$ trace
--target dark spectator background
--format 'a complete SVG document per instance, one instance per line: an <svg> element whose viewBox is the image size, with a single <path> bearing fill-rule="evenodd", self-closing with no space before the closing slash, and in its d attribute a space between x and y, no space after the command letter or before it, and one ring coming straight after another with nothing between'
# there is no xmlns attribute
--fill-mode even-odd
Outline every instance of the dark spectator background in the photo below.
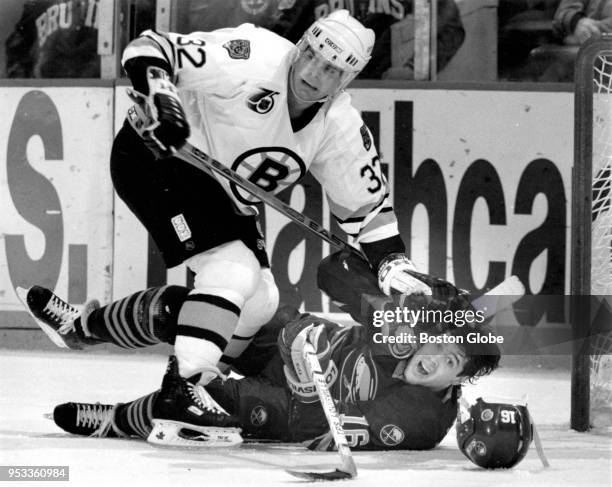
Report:
<svg viewBox="0 0 612 487"><path fill-rule="evenodd" d="M1 0L0 5L0 40L6 48L0 55L0 76L15 78L100 77L100 58L97 52L99 10L102 0ZM500 80L533 81L572 81L574 56L580 44L590 35L612 31L612 0L498 0L498 76ZM414 0L354 0L347 2L331 0L176 0L176 31L185 33L197 30L212 30L248 22L270 29L294 42L298 41L305 29L315 20L339 8L349 8L356 17L375 31L377 38L372 60L359 77L374 79L385 78L391 65L391 26L413 12ZM463 44L466 34L455 0L437 0L438 17L437 28L437 71L442 71ZM155 27L155 0L122 0L118 3L130 15L121 17L126 25L120 25L126 41L145 29Z"/></svg>
<svg viewBox="0 0 612 487"><path fill-rule="evenodd" d="M21 9L21 14L11 33L5 40L6 70L6 78L100 78L100 57L97 52L99 15L101 2L106 0L27 0L4 5L4 9ZM132 34L136 35L143 30L154 26L155 10L155 0L124 0L131 10L131 25L127 26Z"/></svg>
<svg viewBox="0 0 612 487"><path fill-rule="evenodd" d="M500 79L555 82L573 82L574 66L579 47L589 37L612 31L612 0L501 0L498 8L499 28L499 71Z"/></svg>
<svg viewBox="0 0 612 487"><path fill-rule="evenodd" d="M186 33L195 30L205 31L223 27L236 26L244 22L249 22L270 29L295 43L312 22L339 8L347 8L343 3L325 0L189 0L180 3L179 30ZM360 75L360 78L377 79L391 66L391 43L390 28L392 24L401 20L413 11L413 0L395 0L388 2L373 2L369 0L354 0L350 9L352 14L366 26L373 29L377 39L370 63ZM438 0L438 51L437 66L438 70L443 69L462 44L465 34L456 4L453 0Z"/></svg>
<svg viewBox="0 0 612 487"><path fill-rule="evenodd" d="M100 59L97 54L98 0L29 0L24 3L21 17L12 33L6 41L7 77L13 78L100 77Z"/></svg>

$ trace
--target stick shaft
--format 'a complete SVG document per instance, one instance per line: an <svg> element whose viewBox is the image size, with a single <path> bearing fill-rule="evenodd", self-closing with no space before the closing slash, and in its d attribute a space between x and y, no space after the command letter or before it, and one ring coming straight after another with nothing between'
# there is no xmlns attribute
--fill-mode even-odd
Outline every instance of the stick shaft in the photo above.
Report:
<svg viewBox="0 0 612 487"><path fill-rule="evenodd" d="M358 249L351 245L344 239L330 232L317 222L297 211L272 194L264 190L252 182L238 174L234 171L187 142L182 148L175 153L175 156L192 165L201 169L209 174L211 170L230 181L300 225L316 235L325 241L342 250L347 250L362 255Z"/></svg>
<svg viewBox="0 0 612 487"><path fill-rule="evenodd" d="M357 471L339 415L321 369L314 347L307 341L304 346L303 353L304 360L309 373L312 377L320 402L325 414L332 436L340 454L343 466L346 469L355 476Z"/></svg>

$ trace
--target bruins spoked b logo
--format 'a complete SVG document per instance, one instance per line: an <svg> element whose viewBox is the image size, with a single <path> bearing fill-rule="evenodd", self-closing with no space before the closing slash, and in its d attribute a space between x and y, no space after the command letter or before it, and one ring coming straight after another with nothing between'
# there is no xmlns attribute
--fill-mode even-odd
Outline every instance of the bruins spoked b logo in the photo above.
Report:
<svg viewBox="0 0 612 487"><path fill-rule="evenodd" d="M260 114L266 114L270 112L274 106L275 103L274 96L279 94L279 92L263 88L261 88L258 92L248 98L247 103L248 108Z"/></svg>
<svg viewBox="0 0 612 487"><path fill-rule="evenodd" d="M306 172L306 167L302 159L294 152L284 147L261 147L250 150L242 154L233 162L231 169L265 191L273 193L280 191L286 187L291 185L301 178ZM242 204L250 205L260 202L257 198L231 182L230 187L233 194Z"/></svg>

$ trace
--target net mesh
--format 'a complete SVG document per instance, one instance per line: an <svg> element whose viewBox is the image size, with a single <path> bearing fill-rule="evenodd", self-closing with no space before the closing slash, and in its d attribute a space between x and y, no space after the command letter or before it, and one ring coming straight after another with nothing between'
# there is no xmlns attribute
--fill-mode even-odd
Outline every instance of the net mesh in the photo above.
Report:
<svg viewBox="0 0 612 487"><path fill-rule="evenodd" d="M592 169L592 220L591 243L591 294L609 302L612 295L612 51L605 50L597 56L593 69L593 85L594 89L592 131L593 136ZM591 343L590 379L591 383L591 424L595 427L608 428L612 426L612 332L604 332L593 336Z"/></svg>

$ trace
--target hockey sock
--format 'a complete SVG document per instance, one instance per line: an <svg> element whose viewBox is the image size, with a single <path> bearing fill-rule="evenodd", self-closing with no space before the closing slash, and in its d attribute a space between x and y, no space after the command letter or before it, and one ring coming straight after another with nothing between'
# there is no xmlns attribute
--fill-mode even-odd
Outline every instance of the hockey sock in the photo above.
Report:
<svg viewBox="0 0 612 487"><path fill-rule="evenodd" d="M278 293L274 284L273 278L269 270L262 271L261 279L255 294L246 301L243 308L236 328L227 346L224 350L219 363L219 367L223 373L238 359L249 346L260 329L267 323L275 317L275 312L278 306Z"/></svg>
<svg viewBox="0 0 612 487"><path fill-rule="evenodd" d="M88 315L86 327L93 337L129 349L146 347L163 342L173 343L176 333L176 325L179 309L190 290L181 286L164 286L149 289L135 293L101 308L95 310Z"/></svg>
<svg viewBox="0 0 612 487"><path fill-rule="evenodd" d="M181 308L178 320L175 350L179 366L179 372L182 377L189 377L197 373L216 368L223 351L226 347L237 325L241 310L237 305L222 297L208 294L190 294ZM207 377L204 373L201 380L204 384L214 377L214 374Z"/></svg>
<svg viewBox="0 0 612 487"><path fill-rule="evenodd" d="M132 436L139 436L145 439L147 438L152 429L152 412L153 404L157 396L159 391L157 391L129 403L123 404L116 408L114 421L118 428L127 435Z"/></svg>
<svg viewBox="0 0 612 487"><path fill-rule="evenodd" d="M218 366L221 371L225 373L238 357L248 348L254 337L254 335L246 337L239 335L238 328L232 336L220 359Z"/></svg>

